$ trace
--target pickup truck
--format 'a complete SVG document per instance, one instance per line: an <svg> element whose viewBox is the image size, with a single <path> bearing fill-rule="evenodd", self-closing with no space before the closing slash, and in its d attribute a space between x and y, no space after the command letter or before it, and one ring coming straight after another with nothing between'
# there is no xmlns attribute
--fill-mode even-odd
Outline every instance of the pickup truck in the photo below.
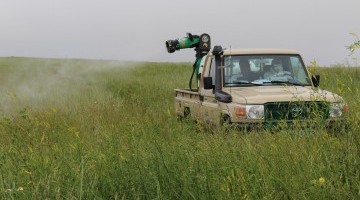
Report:
<svg viewBox="0 0 360 200"><path fill-rule="evenodd" d="M189 117L194 120L217 125L230 124L245 128L268 128L301 126L312 127L318 125L331 128L336 124L340 124L349 109L341 96L318 88L320 80L320 75L310 75L299 52L294 50L278 49L233 49L223 50L221 46L215 46L213 50L208 52L201 60L200 66L197 78L197 89L175 89L175 102L176 114L181 118ZM281 71L274 70L281 62Z"/></svg>

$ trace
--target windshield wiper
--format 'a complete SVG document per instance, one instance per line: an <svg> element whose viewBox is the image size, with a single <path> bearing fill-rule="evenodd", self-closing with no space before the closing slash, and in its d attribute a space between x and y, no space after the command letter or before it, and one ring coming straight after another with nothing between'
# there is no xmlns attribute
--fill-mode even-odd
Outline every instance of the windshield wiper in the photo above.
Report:
<svg viewBox="0 0 360 200"><path fill-rule="evenodd" d="M259 83L246 81L235 81L233 82L231 83L233 84L242 85L255 86L253 85L257 86L261 86L263 84Z"/></svg>
<svg viewBox="0 0 360 200"><path fill-rule="evenodd" d="M288 84L298 86L305 86L307 85L299 82L293 81L286 81L275 80L271 81L267 81L262 83L275 83L284 84Z"/></svg>

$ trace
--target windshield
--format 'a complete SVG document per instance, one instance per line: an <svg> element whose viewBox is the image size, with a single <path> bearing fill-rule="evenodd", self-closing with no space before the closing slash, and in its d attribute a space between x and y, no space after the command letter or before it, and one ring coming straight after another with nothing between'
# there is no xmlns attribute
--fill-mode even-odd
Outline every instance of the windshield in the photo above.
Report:
<svg viewBox="0 0 360 200"><path fill-rule="evenodd" d="M306 86L311 85L311 83L304 65L299 55L280 55L271 54L267 55L232 55L224 56L224 86L241 86L264 85L272 85L285 84Z"/></svg>

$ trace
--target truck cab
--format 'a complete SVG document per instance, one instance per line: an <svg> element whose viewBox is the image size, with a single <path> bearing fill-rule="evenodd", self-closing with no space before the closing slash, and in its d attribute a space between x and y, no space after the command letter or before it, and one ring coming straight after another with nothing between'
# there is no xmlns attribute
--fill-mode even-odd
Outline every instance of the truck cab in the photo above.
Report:
<svg viewBox="0 0 360 200"><path fill-rule="evenodd" d="M320 77L310 75L299 52L294 50L278 49L233 49L210 52L202 58L198 76L198 89L195 91L187 89L176 89L175 104L177 114L181 117L189 117L209 123L219 125L225 122L242 127L261 127L270 128L282 125L291 125L312 126L316 124L331 126L337 121L342 120L348 109L342 97L336 94L318 88Z"/></svg>

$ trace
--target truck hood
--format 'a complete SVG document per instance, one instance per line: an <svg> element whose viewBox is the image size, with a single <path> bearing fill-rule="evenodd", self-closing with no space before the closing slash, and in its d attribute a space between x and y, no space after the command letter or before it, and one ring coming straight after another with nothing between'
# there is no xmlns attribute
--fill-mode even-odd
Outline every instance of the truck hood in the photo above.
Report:
<svg viewBox="0 0 360 200"><path fill-rule="evenodd" d="M229 88L223 90L232 95L232 100L237 103L254 104L263 104L267 102L278 102L301 101L315 101L338 102L343 102L343 99L338 95L325 90L322 90L317 88L313 88L309 86L301 87L303 86L259 86L255 87L243 87Z"/></svg>

